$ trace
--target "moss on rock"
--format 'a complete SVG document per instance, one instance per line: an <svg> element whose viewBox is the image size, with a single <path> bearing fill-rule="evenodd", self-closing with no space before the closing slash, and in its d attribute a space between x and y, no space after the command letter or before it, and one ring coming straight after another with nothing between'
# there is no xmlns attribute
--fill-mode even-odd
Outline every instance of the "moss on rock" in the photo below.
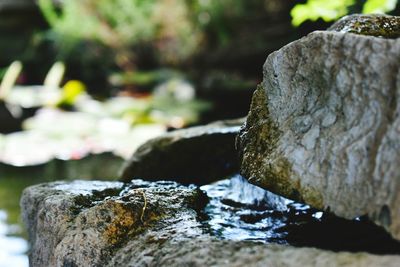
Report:
<svg viewBox="0 0 400 267"><path fill-rule="evenodd" d="M362 15L357 14L353 15L350 15L343 18L331 26L328 30L333 31L352 33L357 34L371 36L386 38L391 39L400 37L400 17L395 16L381 15Z"/></svg>

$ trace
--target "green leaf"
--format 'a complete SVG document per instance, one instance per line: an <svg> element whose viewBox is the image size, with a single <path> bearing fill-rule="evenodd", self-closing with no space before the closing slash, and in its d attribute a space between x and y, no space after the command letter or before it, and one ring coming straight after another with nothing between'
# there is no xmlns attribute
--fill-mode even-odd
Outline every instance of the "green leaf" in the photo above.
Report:
<svg viewBox="0 0 400 267"><path fill-rule="evenodd" d="M78 96L85 92L86 91L85 86L82 82L74 80L71 80L64 85L61 98L58 104L56 105L60 106L65 105L69 106L73 105Z"/></svg>
<svg viewBox="0 0 400 267"><path fill-rule="evenodd" d="M348 11L348 7L354 4L355 0L309 0L304 4L298 4L291 10L292 22L293 26L298 26L307 20L315 21L321 17L324 21L331 21L339 18L342 16L346 15Z"/></svg>
<svg viewBox="0 0 400 267"><path fill-rule="evenodd" d="M397 0L367 0L363 8L362 12L367 14L370 13L385 13L394 10L396 6Z"/></svg>

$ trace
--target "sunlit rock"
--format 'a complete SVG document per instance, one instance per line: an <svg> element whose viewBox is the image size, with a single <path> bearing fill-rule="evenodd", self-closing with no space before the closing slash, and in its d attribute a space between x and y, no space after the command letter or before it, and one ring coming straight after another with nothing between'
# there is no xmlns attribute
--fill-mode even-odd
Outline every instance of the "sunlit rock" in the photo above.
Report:
<svg viewBox="0 0 400 267"><path fill-rule="evenodd" d="M350 219L366 214L378 224L384 226L395 238L400 239L400 73L400 38L389 39L343 32L328 31L311 33L311 34L282 48L269 56L264 64L264 79L254 94L251 108L247 121L240 134L239 141L241 156L241 172L250 182L295 200L302 201L320 209L328 209L338 215ZM344 31L348 17L342 22L338 22L339 30ZM399 23L399 17L390 17L390 20ZM349 28L354 27L355 21L351 18ZM360 17L359 25L363 24L366 17Z"/></svg>

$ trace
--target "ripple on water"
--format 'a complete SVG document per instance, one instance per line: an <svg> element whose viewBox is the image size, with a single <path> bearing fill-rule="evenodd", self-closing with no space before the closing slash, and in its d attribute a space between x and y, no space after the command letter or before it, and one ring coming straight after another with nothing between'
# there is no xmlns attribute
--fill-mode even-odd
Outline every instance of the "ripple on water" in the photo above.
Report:
<svg viewBox="0 0 400 267"><path fill-rule="evenodd" d="M202 186L201 189L205 191L210 199L209 203L205 208L205 212L207 216L206 224L208 225L212 233L224 239L237 240L250 240L268 243L271 242L287 244L283 234L278 230L286 224L282 213L287 210L287 207L292 201L276 195L248 183L241 176L237 175L230 179L222 180L209 185Z"/></svg>
<svg viewBox="0 0 400 267"><path fill-rule="evenodd" d="M236 175L228 179L222 180L209 185L202 186L201 189L206 192L209 198L209 202L204 210L204 225L212 234L222 239L235 240L245 240L266 243L275 243L299 246L314 247L336 251L348 251L353 252L364 251L377 254L400 254L400 243L391 238L388 233L365 218L357 218L353 220L347 220L337 217L332 214L311 208L310 206L292 201L250 184L240 175Z"/></svg>

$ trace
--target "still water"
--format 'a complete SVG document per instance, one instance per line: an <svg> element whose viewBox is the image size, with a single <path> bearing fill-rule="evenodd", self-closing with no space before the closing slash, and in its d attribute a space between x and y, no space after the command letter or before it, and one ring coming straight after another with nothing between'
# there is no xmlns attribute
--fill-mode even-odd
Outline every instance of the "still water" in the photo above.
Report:
<svg viewBox="0 0 400 267"><path fill-rule="evenodd" d="M29 265L27 253L29 249L27 239L27 232L22 222L19 203L22 192L26 187L36 184L50 182L57 180L52 171L46 172L46 165L40 166L15 168L0 164L0 267L28 267Z"/></svg>
<svg viewBox="0 0 400 267"><path fill-rule="evenodd" d="M20 216L19 200L22 192L25 187L42 182L38 179L29 179L27 174L25 178L9 176L4 177L0 177L0 267L29 267L27 254L28 244L26 240L27 234L23 226Z"/></svg>

